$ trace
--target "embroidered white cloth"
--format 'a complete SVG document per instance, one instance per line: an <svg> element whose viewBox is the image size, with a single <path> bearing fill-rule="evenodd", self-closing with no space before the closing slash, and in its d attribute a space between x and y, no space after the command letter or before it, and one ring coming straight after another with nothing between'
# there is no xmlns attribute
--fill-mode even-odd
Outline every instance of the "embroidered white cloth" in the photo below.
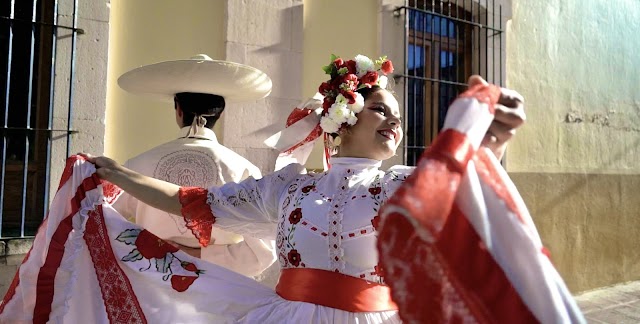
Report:
<svg viewBox="0 0 640 324"><path fill-rule="evenodd" d="M486 109L485 98L477 97L460 101L453 108L455 119L421 161L417 172L405 181L413 168L396 167L386 172L379 170L379 162L365 159L341 158L331 160L333 168L320 174L304 174L302 166L294 164L261 179L251 179L208 189L184 188L180 196L187 224L204 244L209 242L212 224L237 233L266 238L277 238L279 261L284 269L305 268L329 270L371 282L387 281L400 310L356 313L309 303L285 300L272 290L244 276L207 262L189 257L137 225L128 222L109 205L119 193L119 188L99 182L93 166L76 156L68 161L68 167L47 219L38 232L33 246L0 306L0 322L139 323L400 323L402 317L408 322L471 322L492 323L515 318L515 322L567 323L584 321L574 301L542 250L542 246L515 190L506 179L495 160L487 160L478 149L480 140L468 134L485 134L471 120L477 120L480 127L488 127L491 118L463 113L458 109ZM380 229L380 240L376 239L376 228ZM488 212L494 210L508 211L500 214ZM380 210L387 198L390 202Z"/></svg>
<svg viewBox="0 0 640 324"><path fill-rule="evenodd" d="M414 323L586 323L572 296L552 264L523 201L515 187L492 153L487 148L480 148L480 143L492 120L494 105L499 101L500 89L494 86L475 86L466 92L452 104L447 115L443 131L425 153L415 171L382 209L378 244L382 267L403 321Z"/></svg>
<svg viewBox="0 0 640 324"><path fill-rule="evenodd" d="M185 127L180 130L181 137L153 148L125 162L125 166L139 173L183 186L218 186L228 182L239 182L249 177L260 178L261 174L258 168L241 156L220 144L212 130L202 127L197 134L187 137L190 127ZM258 276L276 260L274 240L264 240L251 237L246 237L214 227L212 231L212 244L201 249L201 258L248 276ZM143 203L124 192L114 204L114 208L123 215L163 239L170 240L189 247L199 247L197 240L185 226L182 217L167 213Z"/></svg>
<svg viewBox="0 0 640 324"><path fill-rule="evenodd" d="M271 289L251 279L222 267L192 257L174 248L140 227L127 221L109 205L120 192L114 185L104 184L96 177L94 166L77 155L68 160L61 187L52 203L49 215L37 233L32 249L25 258L0 307L0 323L240 323L393 323L386 314L349 313L307 303L284 300Z"/></svg>

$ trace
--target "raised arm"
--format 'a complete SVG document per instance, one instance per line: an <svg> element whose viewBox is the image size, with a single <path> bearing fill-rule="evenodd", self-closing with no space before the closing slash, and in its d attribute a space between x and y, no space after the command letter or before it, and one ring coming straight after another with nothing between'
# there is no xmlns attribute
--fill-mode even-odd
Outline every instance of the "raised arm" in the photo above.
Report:
<svg viewBox="0 0 640 324"><path fill-rule="evenodd" d="M278 218L278 209L279 199L291 182L295 181L304 169L303 165L293 164L283 169L259 179L250 178L238 183L231 182L219 187L202 188L190 187L183 187L142 175L126 168L106 157L88 157L89 161L97 165L97 172L100 177L118 186L139 200L155 208L177 215L183 215L186 225L198 239L202 246L207 246L210 240L212 227L215 223L217 227L237 234L254 236L258 238L275 239L275 235Z"/></svg>
<svg viewBox="0 0 640 324"><path fill-rule="evenodd" d="M178 198L179 186L174 184L143 175L124 167L113 160L104 156L96 157L87 155L88 160L96 165L97 173L99 177L116 185L137 199L153 207L175 215L181 215L181 205Z"/></svg>

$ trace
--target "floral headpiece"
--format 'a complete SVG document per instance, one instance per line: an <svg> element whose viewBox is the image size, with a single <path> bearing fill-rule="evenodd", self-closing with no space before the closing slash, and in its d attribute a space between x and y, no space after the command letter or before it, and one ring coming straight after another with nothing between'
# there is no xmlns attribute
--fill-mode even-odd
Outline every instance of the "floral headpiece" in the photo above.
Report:
<svg viewBox="0 0 640 324"><path fill-rule="evenodd" d="M364 98L356 91L363 88L377 86L386 89L388 82L386 75L393 72L393 63L384 56L374 61L363 55L358 55L352 60L346 61L332 54L330 64L323 67L324 72L330 75L330 80L322 83L319 88L319 93L324 96L323 109L320 125L323 131L327 133L335 133L347 125L354 125L357 121L356 114L363 110L364 104Z"/></svg>

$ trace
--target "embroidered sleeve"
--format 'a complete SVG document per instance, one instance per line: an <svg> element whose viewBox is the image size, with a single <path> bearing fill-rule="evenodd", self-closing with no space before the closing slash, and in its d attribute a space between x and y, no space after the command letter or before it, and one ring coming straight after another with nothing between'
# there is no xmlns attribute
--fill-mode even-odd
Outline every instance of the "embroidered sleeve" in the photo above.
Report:
<svg viewBox="0 0 640 324"><path fill-rule="evenodd" d="M239 183L228 183L220 187L213 187L209 188L206 201L211 210L211 214L215 215L217 227L234 233L267 239L275 239L277 225L279 217L279 207L280 201L289 185L304 172L304 167L298 164L292 164L274 173L267 175L260 179L249 178Z"/></svg>
<svg viewBox="0 0 640 324"><path fill-rule="evenodd" d="M215 218L212 213L207 202L207 190L203 188L191 187L181 187L179 191L179 200L182 207L181 212L186 224L186 227L190 229L195 237L197 238L201 246L206 247L210 241L212 226L215 222Z"/></svg>

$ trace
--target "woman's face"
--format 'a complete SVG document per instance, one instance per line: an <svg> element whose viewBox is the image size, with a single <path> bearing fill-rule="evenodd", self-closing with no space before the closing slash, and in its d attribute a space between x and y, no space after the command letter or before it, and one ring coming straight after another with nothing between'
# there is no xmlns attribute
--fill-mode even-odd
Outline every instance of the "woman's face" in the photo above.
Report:
<svg viewBox="0 0 640 324"><path fill-rule="evenodd" d="M385 160L395 155L396 150L403 137L403 131L401 125L399 106L398 102L391 93L386 90L380 90L370 94L366 99L363 110L356 115L358 119L356 124L347 129L345 133L341 134L342 140L339 150L339 156L346 157L359 157L380 160Z"/></svg>

